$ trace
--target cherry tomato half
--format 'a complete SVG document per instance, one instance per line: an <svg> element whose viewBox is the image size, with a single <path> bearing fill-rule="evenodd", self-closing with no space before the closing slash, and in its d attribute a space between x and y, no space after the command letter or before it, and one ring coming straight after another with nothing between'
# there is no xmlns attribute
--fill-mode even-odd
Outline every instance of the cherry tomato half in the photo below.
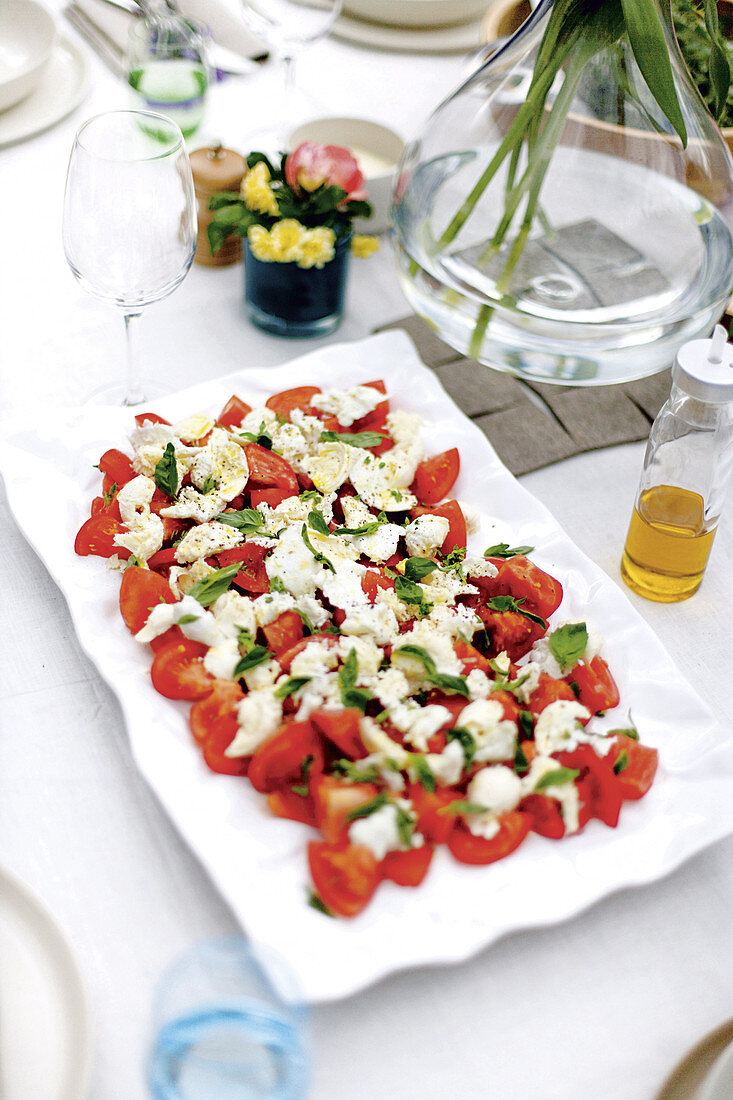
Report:
<svg viewBox="0 0 733 1100"><path fill-rule="evenodd" d="M214 678L205 670L202 659L208 650L207 646L184 638L184 641L172 642L157 651L151 667L151 679L156 690L167 698L189 700L198 700L210 693L214 685Z"/></svg>
<svg viewBox="0 0 733 1100"><path fill-rule="evenodd" d="M459 474L460 468L460 456L457 448L452 448L420 462L417 468L412 489L421 505L434 505L444 498L452 488Z"/></svg>
<svg viewBox="0 0 733 1100"><path fill-rule="evenodd" d="M172 603L177 600L165 579L155 572L135 566L129 566L123 575L120 588L119 603L122 617L129 630L135 634L144 627L153 607L160 603Z"/></svg>
<svg viewBox="0 0 733 1100"><path fill-rule="evenodd" d="M329 910L347 918L353 917L363 910L373 895L380 881L378 864L371 850L363 845L331 844L323 842L311 842L308 847L308 858L312 879L318 895Z"/></svg>

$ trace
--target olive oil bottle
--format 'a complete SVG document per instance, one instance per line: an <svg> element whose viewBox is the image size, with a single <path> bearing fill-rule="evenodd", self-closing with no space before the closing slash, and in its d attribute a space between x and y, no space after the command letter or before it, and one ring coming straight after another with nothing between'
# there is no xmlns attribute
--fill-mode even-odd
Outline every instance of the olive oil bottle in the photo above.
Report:
<svg viewBox="0 0 733 1100"><path fill-rule="evenodd" d="M680 349L673 369L671 394L652 426L640 482L621 563L621 574L626 584L637 594L658 602L676 602L689 598L701 584L718 523L728 477L733 465L733 346L727 343L726 330L718 325L712 339L691 341Z"/></svg>

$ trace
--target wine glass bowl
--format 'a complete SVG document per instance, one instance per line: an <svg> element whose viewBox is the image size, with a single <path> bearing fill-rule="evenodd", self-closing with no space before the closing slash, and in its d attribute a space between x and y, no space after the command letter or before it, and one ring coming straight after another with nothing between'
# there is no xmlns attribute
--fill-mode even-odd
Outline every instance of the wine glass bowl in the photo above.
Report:
<svg viewBox="0 0 733 1100"><path fill-rule="evenodd" d="M304 100L302 91L296 97L296 59L305 48L328 35L341 12L343 0L240 0L240 8L247 28L267 44L280 63L283 73L283 101L279 111L279 121L275 130L257 131L261 143L269 146L271 151L276 153L284 148L286 130L297 121L296 115L302 115Z"/></svg>
<svg viewBox="0 0 733 1100"><path fill-rule="evenodd" d="M197 231L195 198L191 172L180 129L174 122L153 112L111 111L86 121L76 135L68 167L63 216L63 247L70 269L86 292L121 309L128 335L128 380L122 402L133 405L151 396L152 386L142 387L131 345L130 322L147 306L168 296L184 280L193 260Z"/></svg>

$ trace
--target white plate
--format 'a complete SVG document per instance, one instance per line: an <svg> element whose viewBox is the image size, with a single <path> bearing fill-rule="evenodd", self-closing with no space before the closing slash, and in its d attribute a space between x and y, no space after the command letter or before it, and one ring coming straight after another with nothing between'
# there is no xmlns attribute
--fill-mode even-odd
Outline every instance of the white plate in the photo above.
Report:
<svg viewBox="0 0 733 1100"><path fill-rule="evenodd" d="M0 1095L6 1100L82 1100L88 1089L91 1060L91 1029L85 989L71 949L64 934L44 905L19 878L0 866Z"/></svg>
<svg viewBox="0 0 733 1100"><path fill-rule="evenodd" d="M79 105L86 94L88 85L88 69L86 59L76 44L66 37L60 37L56 43L39 82L31 94L19 103L0 114L0 147L11 145L24 140L39 133L60 121Z"/></svg>
<svg viewBox="0 0 733 1100"><path fill-rule="evenodd" d="M378 24L343 15L336 21L331 33L335 36L355 43L389 51L425 53L447 53L464 52L478 47L482 44L481 33L482 19L458 25L425 29L415 29Z"/></svg>
<svg viewBox="0 0 733 1100"><path fill-rule="evenodd" d="M287 959L308 999L315 1002L346 996L401 968L463 960L510 932L557 922L577 913L614 890L659 879L708 844L733 832L733 745L710 710L678 672L664 648L616 585L577 549L548 512L504 469L484 434L458 410L403 333L389 332L353 344L328 346L281 367L250 369L153 402L148 407L173 421L200 410L216 414L234 391L252 405L261 405L270 393L304 383L347 386L383 376L395 406L422 414L426 421L425 441L435 453L458 444L463 464L455 492L467 505L492 511L470 544L478 552L499 540L536 546L532 559L561 579L566 591L558 621L586 618L605 638L604 651L619 683L624 705L603 721L623 726L630 706L643 741L660 749L661 773L646 798L624 806L619 827L613 831L594 819L581 834L556 842L532 834L512 857L482 869L461 865L439 850L425 882L415 891L384 883L367 909L352 921L328 919L307 906L306 841L314 835L306 826L269 816L264 799L245 782L209 772L187 729L187 706L165 700L150 686L150 652L127 633L118 614L119 579L101 559L75 556L72 541L101 485L95 465L106 448L125 447L134 421L130 409L101 407L19 414L0 439L0 461L13 514L66 596L80 641L120 699L137 764L249 934Z"/></svg>

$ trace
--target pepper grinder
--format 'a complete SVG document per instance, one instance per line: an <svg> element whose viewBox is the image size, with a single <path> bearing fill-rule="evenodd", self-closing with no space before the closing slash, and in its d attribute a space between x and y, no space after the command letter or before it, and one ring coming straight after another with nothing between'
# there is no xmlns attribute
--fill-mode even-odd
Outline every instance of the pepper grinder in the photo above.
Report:
<svg viewBox="0 0 733 1100"><path fill-rule="evenodd" d="M218 144L214 147L202 147L189 154L198 206L198 234L194 262L209 266L224 266L240 261L242 256L242 241L238 235L230 235L216 254L212 254L208 241L207 230L214 214L209 209L209 201L214 194L221 191L238 191L247 168L245 159L239 154Z"/></svg>

